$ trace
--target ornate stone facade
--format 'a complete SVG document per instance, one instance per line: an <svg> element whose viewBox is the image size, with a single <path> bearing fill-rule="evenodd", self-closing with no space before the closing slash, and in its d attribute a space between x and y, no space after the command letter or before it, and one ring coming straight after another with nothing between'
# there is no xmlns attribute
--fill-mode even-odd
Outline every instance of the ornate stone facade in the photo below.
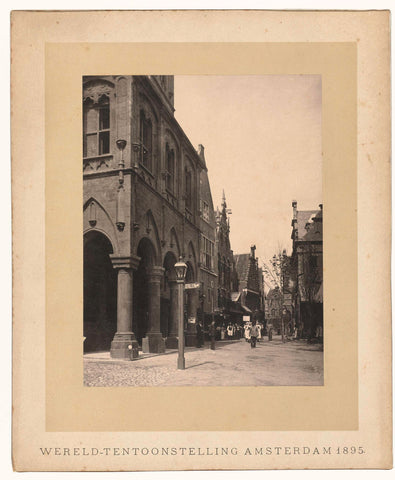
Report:
<svg viewBox="0 0 395 480"><path fill-rule="evenodd" d="M230 227L229 214L232 212L227 207L225 192L223 192L221 211L217 206L216 215L216 239L217 253L218 275L218 320L222 323L242 323L243 311L240 304L238 292L239 288L239 282L238 275L236 270L233 252L230 241Z"/></svg>
<svg viewBox="0 0 395 480"><path fill-rule="evenodd" d="M188 265L187 282L196 287L186 290L185 326L187 342L194 343L199 307L210 314L215 305L204 302L199 304L199 299L209 297L208 289L216 290L217 275L214 264L209 268L203 268L201 261L202 235L211 242L215 241L214 213L211 198L206 165L202 148L196 151L174 117L174 78L169 76L107 76L103 77L85 77L83 81L84 127L83 135L84 149L83 167L84 219L84 321L85 351L111 349L112 357L127 358L140 344L143 351L160 352L177 346L176 316L178 301L175 285L174 265L181 256ZM204 219L200 206L203 200L208 206L209 219Z"/></svg>

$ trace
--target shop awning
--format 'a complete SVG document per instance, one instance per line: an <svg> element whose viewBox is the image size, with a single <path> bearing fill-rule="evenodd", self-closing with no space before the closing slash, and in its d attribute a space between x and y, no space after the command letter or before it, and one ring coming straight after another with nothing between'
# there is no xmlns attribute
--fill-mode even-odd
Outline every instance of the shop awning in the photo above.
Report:
<svg viewBox="0 0 395 480"><path fill-rule="evenodd" d="M247 307L243 305L241 305L242 308L244 312L251 313L253 312Z"/></svg>

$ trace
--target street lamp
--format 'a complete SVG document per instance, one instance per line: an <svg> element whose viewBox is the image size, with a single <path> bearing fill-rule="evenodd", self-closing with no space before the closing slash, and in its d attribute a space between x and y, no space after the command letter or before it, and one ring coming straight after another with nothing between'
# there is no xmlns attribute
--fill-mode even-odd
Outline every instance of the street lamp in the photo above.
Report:
<svg viewBox="0 0 395 480"><path fill-rule="evenodd" d="M174 265L178 290L178 352L178 360L177 369L185 369L184 344L184 321L183 317L184 313L184 285L187 269L187 265L183 262L181 256L179 261Z"/></svg>

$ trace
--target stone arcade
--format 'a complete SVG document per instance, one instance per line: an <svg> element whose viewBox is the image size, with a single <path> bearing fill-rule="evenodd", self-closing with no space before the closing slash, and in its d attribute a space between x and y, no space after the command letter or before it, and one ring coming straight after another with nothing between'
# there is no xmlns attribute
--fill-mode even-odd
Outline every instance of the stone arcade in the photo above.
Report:
<svg viewBox="0 0 395 480"><path fill-rule="evenodd" d="M126 358L130 356L130 348L140 344L144 352L162 353L167 348L177 348L178 338L176 313L178 304L174 265L181 256L188 266L186 282L193 287L185 290L185 332L187 345L195 344L197 320L213 313L216 306L217 276L215 272L215 221L203 146L195 150L174 117L174 78L170 76L96 76L83 78L83 98L84 288L84 352L111 350L111 357Z"/></svg>

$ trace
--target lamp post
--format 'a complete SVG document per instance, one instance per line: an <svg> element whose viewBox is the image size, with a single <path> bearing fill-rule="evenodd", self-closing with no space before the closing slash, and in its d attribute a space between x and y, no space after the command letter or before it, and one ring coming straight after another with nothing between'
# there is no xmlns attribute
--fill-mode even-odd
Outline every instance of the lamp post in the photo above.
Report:
<svg viewBox="0 0 395 480"><path fill-rule="evenodd" d="M183 320L184 312L184 285L187 269L187 265L183 262L181 256L179 260L174 266L176 274L176 278L178 291L178 358L177 369L185 369L184 344L184 318Z"/></svg>

